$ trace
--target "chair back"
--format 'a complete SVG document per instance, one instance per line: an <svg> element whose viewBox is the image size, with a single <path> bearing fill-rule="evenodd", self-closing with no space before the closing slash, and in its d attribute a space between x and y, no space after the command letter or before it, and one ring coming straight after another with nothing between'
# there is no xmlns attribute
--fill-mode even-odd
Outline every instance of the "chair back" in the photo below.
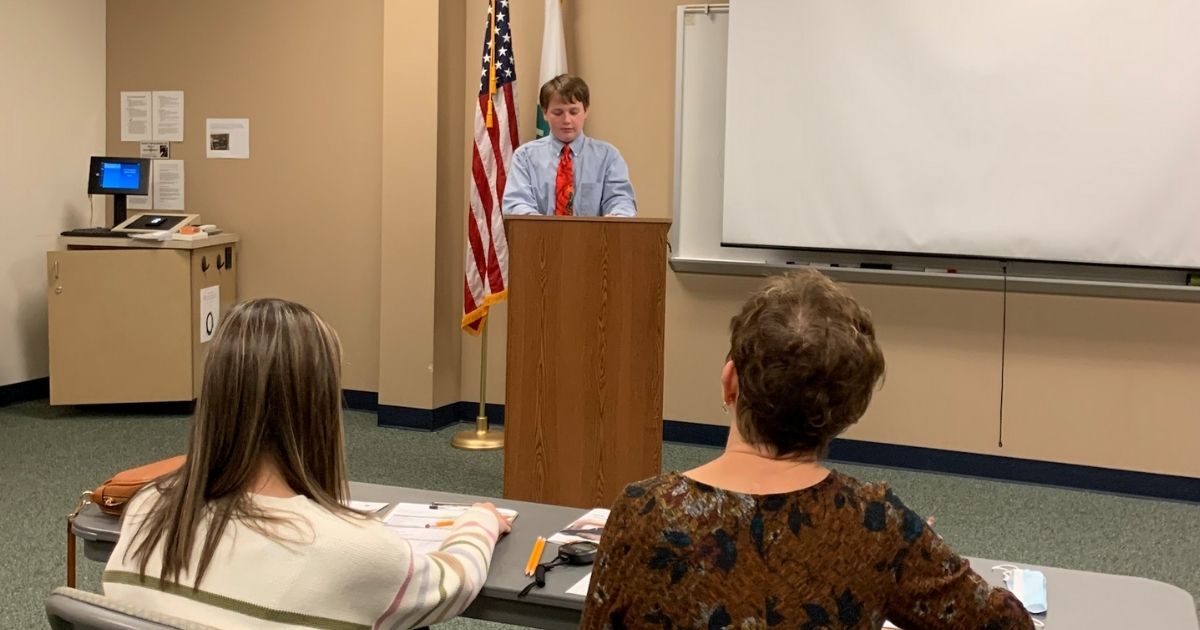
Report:
<svg viewBox="0 0 1200 630"><path fill-rule="evenodd" d="M137 608L96 594L67 587L58 587L48 596L45 603L47 617L52 630L218 630L212 627Z"/></svg>

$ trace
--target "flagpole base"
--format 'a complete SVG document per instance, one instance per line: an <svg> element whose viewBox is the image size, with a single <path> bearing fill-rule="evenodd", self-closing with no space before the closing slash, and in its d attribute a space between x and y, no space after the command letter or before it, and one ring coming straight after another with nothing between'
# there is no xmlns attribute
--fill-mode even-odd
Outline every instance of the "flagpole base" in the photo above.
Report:
<svg viewBox="0 0 1200 630"><path fill-rule="evenodd" d="M500 430L490 430L480 431L476 429L470 429L457 432L452 438L451 445L456 448L464 450L493 450L502 449L504 445L504 433Z"/></svg>

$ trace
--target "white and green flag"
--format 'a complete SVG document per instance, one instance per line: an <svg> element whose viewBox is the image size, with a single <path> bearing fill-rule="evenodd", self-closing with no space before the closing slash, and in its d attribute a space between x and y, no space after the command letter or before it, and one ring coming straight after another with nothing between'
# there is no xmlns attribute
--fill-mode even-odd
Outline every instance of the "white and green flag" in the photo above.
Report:
<svg viewBox="0 0 1200 630"><path fill-rule="evenodd" d="M565 40L562 21L561 0L545 0L545 16L541 62L538 84L539 88L552 78L567 72L567 61L565 47ZM550 130L539 105L536 116L537 137L543 137L549 134Z"/></svg>

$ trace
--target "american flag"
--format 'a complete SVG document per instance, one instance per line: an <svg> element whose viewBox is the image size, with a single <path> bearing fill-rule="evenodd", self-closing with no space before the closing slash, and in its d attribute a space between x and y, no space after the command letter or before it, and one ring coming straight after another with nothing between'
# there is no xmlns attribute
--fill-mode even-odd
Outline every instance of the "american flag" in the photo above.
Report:
<svg viewBox="0 0 1200 630"><path fill-rule="evenodd" d="M516 76L511 34L509 0L490 0L485 27L479 91L475 113L471 195L468 217L468 240L465 269L463 329L476 335L485 323L489 307L507 296L507 244L504 230L501 206L507 170L519 141L517 126Z"/></svg>

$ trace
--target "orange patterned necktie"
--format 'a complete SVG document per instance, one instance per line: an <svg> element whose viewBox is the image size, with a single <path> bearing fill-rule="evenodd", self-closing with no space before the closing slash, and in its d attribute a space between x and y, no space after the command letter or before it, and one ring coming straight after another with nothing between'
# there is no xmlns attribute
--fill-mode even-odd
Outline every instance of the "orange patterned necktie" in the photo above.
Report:
<svg viewBox="0 0 1200 630"><path fill-rule="evenodd" d="M573 164L570 145L564 145L559 163L557 168L555 194L555 216L568 216L573 215L574 187Z"/></svg>

